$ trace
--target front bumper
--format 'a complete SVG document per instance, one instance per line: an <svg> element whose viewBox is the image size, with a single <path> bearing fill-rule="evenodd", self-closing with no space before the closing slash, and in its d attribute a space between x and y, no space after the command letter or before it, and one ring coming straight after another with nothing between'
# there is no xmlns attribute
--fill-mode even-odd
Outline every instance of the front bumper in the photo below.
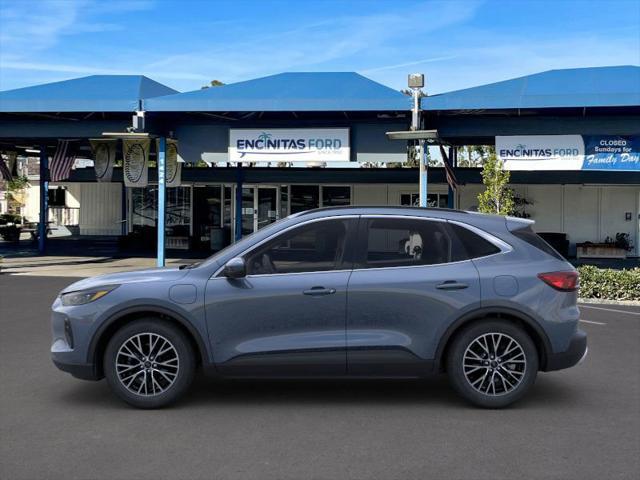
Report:
<svg viewBox="0 0 640 480"><path fill-rule="evenodd" d="M74 377L79 379L88 380L99 380L103 377L97 374L94 364L80 364L64 363L53 358L52 360L55 366L59 369L64 372L69 373Z"/></svg>
<svg viewBox="0 0 640 480"><path fill-rule="evenodd" d="M586 357L588 349L587 346L587 336L585 332L578 329L571 338L568 349L564 352L552 353L548 355L546 365L545 371L550 371L559 370L571 367L579 363Z"/></svg>

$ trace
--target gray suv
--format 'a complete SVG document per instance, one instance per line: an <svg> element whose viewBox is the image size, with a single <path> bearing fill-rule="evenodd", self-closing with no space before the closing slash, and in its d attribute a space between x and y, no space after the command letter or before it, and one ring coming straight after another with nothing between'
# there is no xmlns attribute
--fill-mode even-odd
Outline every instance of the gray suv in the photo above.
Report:
<svg viewBox="0 0 640 480"><path fill-rule="evenodd" d="M74 283L62 291L52 306L53 342L51 352L55 365L79 378L97 380L105 377L115 394L136 408L164 407L185 393L198 369L215 376L239 378L415 378L445 371L458 394L480 407L498 408L520 399L532 386L538 372L572 367L586 355L586 334L578 328L577 271L531 230L532 221L451 210L385 207L344 207L308 211L285 218L232 245L199 264L99 276Z"/></svg>

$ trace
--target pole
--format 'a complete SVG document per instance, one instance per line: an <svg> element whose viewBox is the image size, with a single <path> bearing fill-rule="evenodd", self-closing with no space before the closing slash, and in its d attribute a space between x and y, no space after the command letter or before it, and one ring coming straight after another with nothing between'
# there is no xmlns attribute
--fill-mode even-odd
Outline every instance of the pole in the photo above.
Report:
<svg viewBox="0 0 640 480"><path fill-rule="evenodd" d="M427 208L427 186L428 188L427 164L428 158L426 149L428 148L425 144L424 140L419 140L419 149L418 156L420 163L420 184L419 197L420 207Z"/></svg>
<svg viewBox="0 0 640 480"><path fill-rule="evenodd" d="M242 163L238 161L236 169L236 187L235 210L235 241L239 241L242 237L242 203L243 176Z"/></svg>
<svg viewBox="0 0 640 480"><path fill-rule="evenodd" d="M453 209L455 204L454 201L454 191L450 185L448 185L448 189L447 206L449 209ZM456 147L449 147L449 159L452 170L455 168L456 162L455 156L456 154Z"/></svg>
<svg viewBox="0 0 640 480"><path fill-rule="evenodd" d="M166 138L162 136L159 140L159 144L157 160L158 182L158 201L157 224L157 267L165 267L165 229L166 207Z"/></svg>
<svg viewBox="0 0 640 480"><path fill-rule="evenodd" d="M49 173L48 158L46 149L46 145L40 145L40 152L39 178L40 188L40 206L38 232L38 249L40 254L43 255L46 253L48 217L48 185Z"/></svg>

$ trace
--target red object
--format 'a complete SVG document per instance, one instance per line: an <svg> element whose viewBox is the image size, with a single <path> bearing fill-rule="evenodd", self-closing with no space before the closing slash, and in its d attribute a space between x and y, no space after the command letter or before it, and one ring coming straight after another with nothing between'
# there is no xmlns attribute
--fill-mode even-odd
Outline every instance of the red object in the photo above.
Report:
<svg viewBox="0 0 640 480"><path fill-rule="evenodd" d="M557 290L562 291L575 291L578 287L579 274L574 271L559 271L557 272L551 272L538 274L538 277L547 284Z"/></svg>

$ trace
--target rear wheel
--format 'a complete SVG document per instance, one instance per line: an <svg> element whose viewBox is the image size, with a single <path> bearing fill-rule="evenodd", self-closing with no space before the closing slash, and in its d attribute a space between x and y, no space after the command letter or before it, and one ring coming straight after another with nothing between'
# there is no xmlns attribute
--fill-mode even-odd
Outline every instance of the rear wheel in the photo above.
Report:
<svg viewBox="0 0 640 480"><path fill-rule="evenodd" d="M447 370L452 387L465 399L478 406L486 408L499 408L504 407L520 399L534 384L538 369L538 355L534 343L525 331L516 325L502 320L484 320L470 326L459 333L454 340L447 357Z"/></svg>
<svg viewBox="0 0 640 480"><path fill-rule="evenodd" d="M187 338L183 332L170 323L159 319L149 318L134 321L117 331L110 341L105 352L104 361L105 376L112 390L124 401L138 408L156 408L165 406L173 402L185 393L193 379L195 367L194 352Z"/></svg>

